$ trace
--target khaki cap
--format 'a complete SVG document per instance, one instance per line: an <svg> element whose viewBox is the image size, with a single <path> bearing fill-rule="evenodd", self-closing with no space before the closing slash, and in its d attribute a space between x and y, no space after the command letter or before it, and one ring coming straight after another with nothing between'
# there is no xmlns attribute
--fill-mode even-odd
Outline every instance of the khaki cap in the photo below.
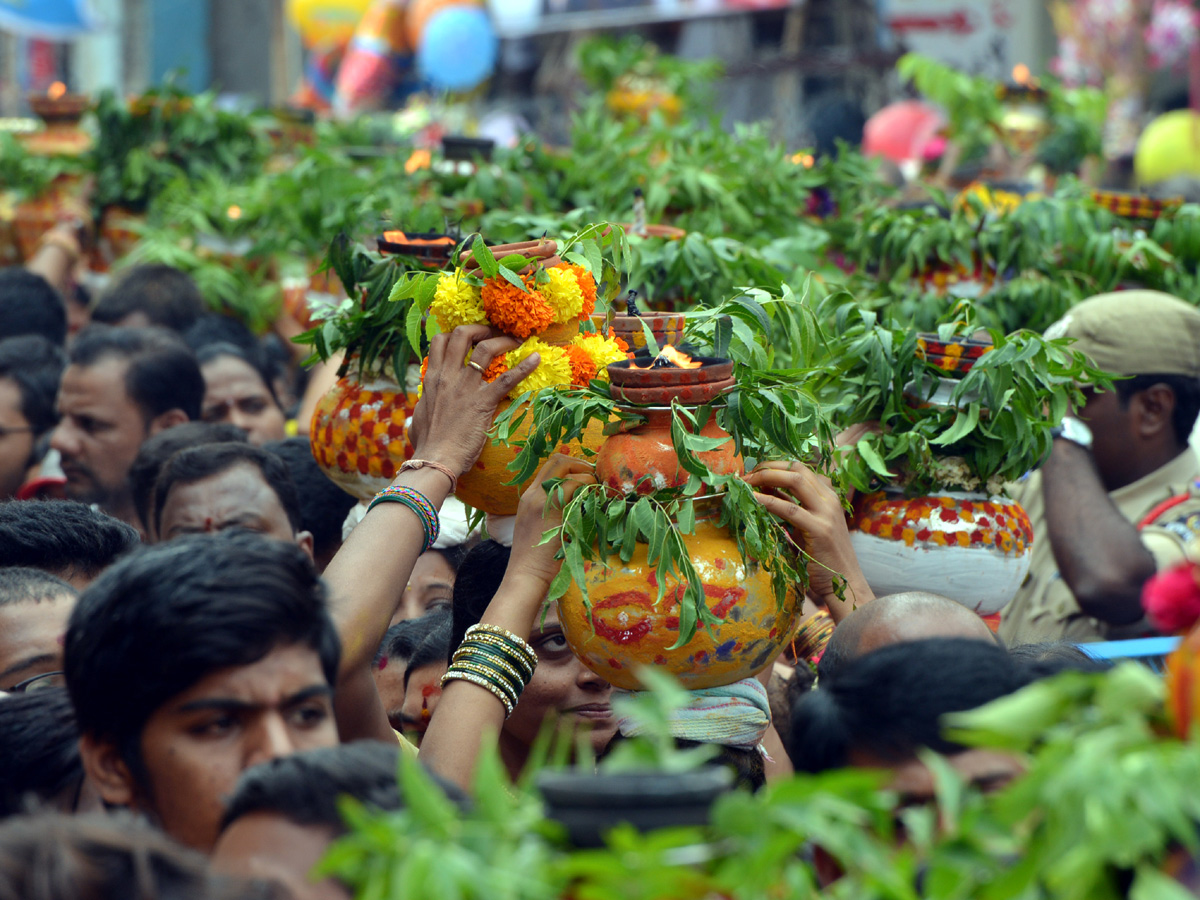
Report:
<svg viewBox="0 0 1200 900"><path fill-rule="evenodd" d="M1062 319L1046 330L1046 338L1075 337L1072 349L1084 353L1096 367L1112 374L1127 376L1159 374L1200 377L1200 309L1180 299L1165 293L1147 290L1132 290L1099 295L1074 306Z"/></svg>

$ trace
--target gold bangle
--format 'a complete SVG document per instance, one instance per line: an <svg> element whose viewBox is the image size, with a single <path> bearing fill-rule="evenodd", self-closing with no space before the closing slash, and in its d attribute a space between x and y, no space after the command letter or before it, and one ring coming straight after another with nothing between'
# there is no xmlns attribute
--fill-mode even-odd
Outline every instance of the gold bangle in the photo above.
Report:
<svg viewBox="0 0 1200 900"><path fill-rule="evenodd" d="M519 692L503 677L502 673L482 664L471 662L455 662L448 671L456 671L461 670L473 673L488 680L503 690L510 702L514 707L519 697Z"/></svg>
<svg viewBox="0 0 1200 900"><path fill-rule="evenodd" d="M478 623L469 627L466 632L467 637L479 632L497 635L510 641L522 652L531 665L536 665L537 659L536 651L527 641L499 626L492 625L488 623Z"/></svg>
<svg viewBox="0 0 1200 900"><path fill-rule="evenodd" d="M523 690L527 684L528 678L520 674L509 662L494 655L469 647L461 647L454 657L453 663L464 662L470 662L481 665L496 666L504 673L511 678L511 687Z"/></svg>
<svg viewBox="0 0 1200 900"><path fill-rule="evenodd" d="M512 714L514 706L496 685L492 684L489 680L467 672L457 671L451 670L447 671L440 681L440 686L444 688L448 682L456 680L466 681L488 691L502 703L506 711L506 718Z"/></svg>
<svg viewBox="0 0 1200 900"><path fill-rule="evenodd" d="M457 653L465 649L480 648L491 648L495 651L501 653L507 661L520 667L525 673L524 679L527 683L533 677L535 666L531 666L527 658L522 653L516 652L512 645L498 636L483 633L464 638Z"/></svg>

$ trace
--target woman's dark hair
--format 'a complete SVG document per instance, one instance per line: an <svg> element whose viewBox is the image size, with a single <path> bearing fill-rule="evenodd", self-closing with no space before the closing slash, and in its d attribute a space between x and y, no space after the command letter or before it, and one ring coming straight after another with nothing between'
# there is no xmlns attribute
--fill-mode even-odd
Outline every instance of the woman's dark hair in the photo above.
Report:
<svg viewBox="0 0 1200 900"><path fill-rule="evenodd" d="M42 804L53 804L76 795L83 782L84 772L78 746L78 733L69 696L64 688L49 688L0 698L0 758L4 761L0 768L0 818L32 811Z"/></svg>
<svg viewBox="0 0 1200 900"><path fill-rule="evenodd" d="M276 406L280 406L273 381L272 373L269 369L264 356L258 348L250 349L224 341L215 343L208 343L196 349L197 360L201 366L218 359L228 357L241 361L258 376Z"/></svg>
<svg viewBox="0 0 1200 900"><path fill-rule="evenodd" d="M132 526L80 502L63 500L43 501L42 500L0 502L0 567L23 566L38 568L64 578L80 577L93 578L140 544L140 535Z"/></svg>
<svg viewBox="0 0 1200 900"><path fill-rule="evenodd" d="M316 651L328 684L335 684L340 654L340 641L326 606L324 589L307 555L296 545L241 531L227 531L209 536L190 536L144 549L112 567L83 593L69 620L63 657L66 679L81 733L114 743L137 776L143 774L138 749L143 726L158 708L216 670L253 664L281 646L300 645Z"/></svg>
<svg viewBox="0 0 1200 900"><path fill-rule="evenodd" d="M72 366L89 367L111 357L129 362L124 383L127 395L140 408L146 423L169 410L180 409L192 421L200 418L205 388L204 381L194 354L178 336L162 328L128 328L93 324L79 333L70 349L69 361Z"/></svg>
<svg viewBox="0 0 1200 900"><path fill-rule="evenodd" d="M499 588L511 555L510 549L493 540L486 540L469 550L458 569L453 591L452 622L449 650L451 656L461 643L468 628L480 621L484 611Z"/></svg>
<svg viewBox="0 0 1200 900"><path fill-rule="evenodd" d="M130 469L128 477L133 503L139 518L145 528L149 529L152 523L151 508L155 485L163 467L174 455L185 449L205 445L221 443L245 443L247 439L246 433L236 426L226 423L188 422L153 434L142 443Z"/></svg>
<svg viewBox="0 0 1200 900"><path fill-rule="evenodd" d="M433 611L417 618L403 620L389 627L382 641L375 662L377 666L381 657L403 661L407 665L412 658L417 648L436 630L443 627L447 628L447 641L452 627L452 615L450 610L442 609ZM433 615L440 612L441 616Z"/></svg>
<svg viewBox="0 0 1200 900"><path fill-rule="evenodd" d="M1034 680L1053 676L1067 671L1100 672L1106 671L1111 667L1110 663L1094 658L1077 645L1067 641L1055 641L1042 643L1019 645L1009 649L1010 657Z"/></svg>
<svg viewBox="0 0 1200 900"><path fill-rule="evenodd" d="M9 379L15 384L20 395L21 413L32 428L35 438L52 430L58 421L56 406L57 392L66 363L66 355L60 347L35 334L0 340L0 379Z"/></svg>
<svg viewBox="0 0 1200 900"><path fill-rule="evenodd" d="M147 264L133 267L123 274L109 290L100 297L92 313L92 321L115 326L128 316L142 312L152 325L168 329L181 334L191 327L204 315L206 307L203 297L192 278L181 270L162 264Z"/></svg>
<svg viewBox="0 0 1200 900"><path fill-rule="evenodd" d="M302 528L313 535L315 557L319 560L331 558L342 542L342 525L351 509L357 502L355 498L342 489L323 472L313 456L308 437L298 436L265 444L263 449L276 455L283 461L297 490Z"/></svg>
<svg viewBox="0 0 1200 900"><path fill-rule="evenodd" d="M852 750L865 751L890 762L906 759L922 746L947 755L965 749L942 736L941 719L945 714L973 709L1021 688L1031 680L1003 648L982 641L957 638L941 638L893 644L848 662L830 684L823 681L794 706L785 745L795 770L813 773L848 766Z"/></svg>
<svg viewBox="0 0 1200 900"><path fill-rule="evenodd" d="M162 468L154 488L154 519L156 530L160 530L162 513L171 489L177 485L188 485L225 472L239 465L247 465L257 470L277 497L295 533L303 529L298 495L286 465L277 455L246 443L227 442L193 447L181 451L170 458Z"/></svg>
<svg viewBox="0 0 1200 900"><path fill-rule="evenodd" d="M263 883L237 881L212 873L204 857L171 841L166 835L127 814L73 816L46 813L10 819L0 825L0 900L205 900L284 900L283 889Z"/></svg>
<svg viewBox="0 0 1200 900"><path fill-rule="evenodd" d="M1183 375L1171 374L1146 374L1118 380L1113 382L1121 407L1125 408L1134 394L1147 390L1157 384L1164 384L1171 389L1175 397L1175 404L1172 416L1172 424L1177 443L1182 446L1186 447L1193 429L1200 414L1200 379Z"/></svg>

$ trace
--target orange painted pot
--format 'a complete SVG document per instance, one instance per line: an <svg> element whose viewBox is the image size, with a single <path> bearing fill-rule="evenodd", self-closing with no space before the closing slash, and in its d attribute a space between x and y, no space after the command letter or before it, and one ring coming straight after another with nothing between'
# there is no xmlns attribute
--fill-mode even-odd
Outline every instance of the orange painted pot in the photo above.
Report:
<svg viewBox="0 0 1200 900"><path fill-rule="evenodd" d="M560 617L569 646L585 665L620 689L641 690L636 671L638 666L659 667L673 675L688 689L700 689L731 683L758 673L773 659L793 629L798 608L797 598L791 591L781 607L777 604L769 573L754 562L743 563L736 542L727 529L709 520L698 520L693 534L686 537L691 557L704 583L707 606L722 622L699 626L692 640L682 647L670 649L679 637L679 599L685 588L669 580L661 603L657 603L659 585L657 572L647 565L647 545L640 544L628 564L613 556L607 564L588 565L586 579L590 611L578 586L573 583L559 602Z"/></svg>
<svg viewBox="0 0 1200 900"><path fill-rule="evenodd" d="M647 419L643 424L631 426L610 437L604 442L596 459L596 478L615 493L648 495L660 490L682 488L688 483L689 475L680 465L671 437L672 415L670 409L641 410L631 407L630 411L640 412ZM697 453L697 457L712 471L719 474L745 474L744 460L736 451L733 439L711 416L699 431L702 436L712 438L726 438L726 443L714 450Z"/></svg>
<svg viewBox="0 0 1200 900"><path fill-rule="evenodd" d="M407 422L416 404L416 395L405 392L392 377L384 374L367 374L365 383L357 380L357 365L352 362L350 370L319 400L311 423L310 436L314 457L326 474L343 489L362 500L369 500L392 481L400 465L413 454L407 439Z"/></svg>
<svg viewBox="0 0 1200 900"><path fill-rule="evenodd" d="M521 484L505 484L513 479L515 473L507 467L516 459L519 448L493 438L489 440L475 464L459 478L455 496L465 504L493 515L501 516L516 515L520 496L533 480L533 476ZM604 441L602 422L592 422L585 431L582 440L561 446L558 451L583 458L590 456L584 449L594 454ZM532 424L529 415L510 436L514 443L524 441ZM507 409L511 402L505 399L498 409L498 414Z"/></svg>
<svg viewBox="0 0 1200 900"><path fill-rule="evenodd" d="M867 581L878 596L909 591L931 592L952 598L983 616L998 613L1012 600L1029 570L1033 537L1031 523L1023 507L1010 499L971 493L946 493L936 496L907 497L897 492L881 492L857 497L850 523L851 541Z"/></svg>

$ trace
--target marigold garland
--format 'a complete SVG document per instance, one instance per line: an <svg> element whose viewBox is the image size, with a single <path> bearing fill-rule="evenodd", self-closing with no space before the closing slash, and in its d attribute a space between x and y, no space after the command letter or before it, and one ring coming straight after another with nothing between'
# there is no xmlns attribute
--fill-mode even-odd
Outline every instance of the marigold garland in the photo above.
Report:
<svg viewBox="0 0 1200 900"><path fill-rule="evenodd" d="M569 356L572 370L571 384L575 386L586 387L597 375L597 366L589 354L581 347L576 344L571 344L564 348Z"/></svg>
<svg viewBox="0 0 1200 900"><path fill-rule="evenodd" d="M522 339L541 333L555 321L555 311L536 288L532 279L527 280L528 293L519 289L503 278L492 278L485 281L481 293L481 298L488 322L510 335Z"/></svg>
<svg viewBox="0 0 1200 900"><path fill-rule="evenodd" d="M485 382L489 383L493 382L509 370L509 368L503 355L492 360L483 373L483 378Z"/></svg>
<svg viewBox="0 0 1200 900"><path fill-rule="evenodd" d="M565 324L579 318L584 307L584 295L579 283L578 277L569 267L557 266L545 270L547 281L537 285L538 289L547 302L555 311L555 324Z"/></svg>
<svg viewBox="0 0 1200 900"><path fill-rule="evenodd" d="M593 314L597 297L597 288L595 279L591 272L581 266L573 264L568 267L574 274L583 297L583 303L580 316L589 316Z"/></svg>
<svg viewBox="0 0 1200 900"><path fill-rule="evenodd" d="M536 338L530 338L519 347L507 353L504 359L506 366L510 369L515 367L530 355L536 352L540 357L540 362L537 368L510 391L508 396L514 399L527 391L537 391L546 388L570 385L572 381L572 371L571 360L565 348L550 345Z"/></svg>
<svg viewBox="0 0 1200 900"><path fill-rule="evenodd" d="M622 341L613 337L606 337L599 334L582 334L574 340L573 344L582 350L590 357L596 368L596 376L608 381L607 366L612 363L628 359L626 350L621 347Z"/></svg>
<svg viewBox="0 0 1200 900"><path fill-rule="evenodd" d="M430 313L436 320L441 331L448 332L461 325L481 324L487 322L487 316L479 289L473 286L462 277L461 272L443 273L439 278L433 299L430 305Z"/></svg>

